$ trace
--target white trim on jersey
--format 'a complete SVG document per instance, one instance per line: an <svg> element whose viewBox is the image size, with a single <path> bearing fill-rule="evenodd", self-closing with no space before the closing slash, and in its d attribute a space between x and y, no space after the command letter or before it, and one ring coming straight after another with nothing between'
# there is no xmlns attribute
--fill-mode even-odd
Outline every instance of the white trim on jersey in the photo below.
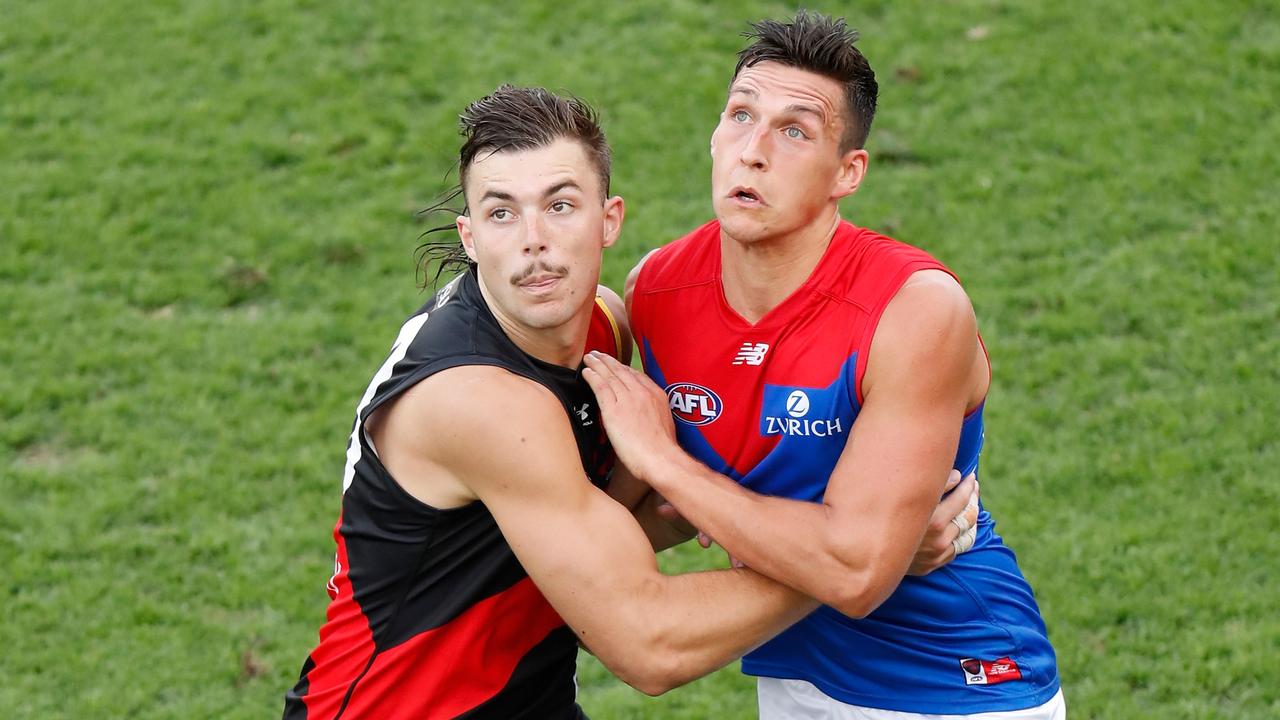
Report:
<svg viewBox="0 0 1280 720"><path fill-rule="evenodd" d="M362 457L362 449L359 433L363 431L363 424L360 420L361 415L375 395L377 390L391 375L395 365L405 357L409 347L431 313L424 312L408 319L401 328L388 356L370 382L356 409L355 421L349 440L344 471L342 490L344 494L354 481L355 467ZM460 275L439 291L432 313L446 304L450 299L463 276ZM372 449L373 444L366 432L364 437Z"/></svg>

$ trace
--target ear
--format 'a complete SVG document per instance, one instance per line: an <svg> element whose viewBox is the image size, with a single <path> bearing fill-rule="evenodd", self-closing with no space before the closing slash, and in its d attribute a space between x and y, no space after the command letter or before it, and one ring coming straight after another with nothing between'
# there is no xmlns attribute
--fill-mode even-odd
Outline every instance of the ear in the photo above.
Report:
<svg viewBox="0 0 1280 720"><path fill-rule="evenodd" d="M852 194L856 191L866 174L870 157L864 148L855 148L843 154L833 190L832 198L837 200Z"/></svg>
<svg viewBox="0 0 1280 720"><path fill-rule="evenodd" d="M469 258L473 262L478 262L474 244L474 239L470 228L471 218L469 215L461 215L456 218L456 227L464 250Z"/></svg>
<svg viewBox="0 0 1280 720"><path fill-rule="evenodd" d="M625 214L625 207L623 199L619 196L613 196L605 201L604 208L604 224L603 247L610 247L616 243L619 238Z"/></svg>

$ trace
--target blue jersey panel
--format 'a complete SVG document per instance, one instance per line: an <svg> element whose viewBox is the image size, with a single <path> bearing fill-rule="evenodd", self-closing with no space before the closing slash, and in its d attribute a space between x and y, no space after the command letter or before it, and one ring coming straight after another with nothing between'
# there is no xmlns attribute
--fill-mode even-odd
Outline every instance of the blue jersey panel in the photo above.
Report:
<svg viewBox="0 0 1280 720"><path fill-rule="evenodd" d="M806 680L841 702L904 712L954 714L1023 709L1047 702L1059 689L1055 657L1031 589L1018 568L1013 552L1002 543L990 514L980 508L975 547L944 568L923 577L906 577L894 593L865 619L852 619L825 605L743 659L742 668L747 674ZM764 384L756 432L777 444L743 475L709 443L702 427L677 421L677 439L688 453L758 493L820 503L859 410L854 390L856 354L849 357L825 388ZM954 465L964 474L977 471L983 440L983 410L981 406L964 419ZM661 387L669 384L647 344L642 342L646 371Z"/></svg>

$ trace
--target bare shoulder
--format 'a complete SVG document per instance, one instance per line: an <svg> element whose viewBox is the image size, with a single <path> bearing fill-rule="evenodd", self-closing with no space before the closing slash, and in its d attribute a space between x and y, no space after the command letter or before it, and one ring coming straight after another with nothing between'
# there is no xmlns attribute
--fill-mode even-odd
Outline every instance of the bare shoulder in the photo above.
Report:
<svg viewBox="0 0 1280 720"><path fill-rule="evenodd" d="M976 319L968 296L958 282L948 273L938 270L923 270L915 273L906 281L886 307L874 332L863 389L866 395L877 381L892 378L931 378L938 382L957 382L969 376L978 344Z"/></svg>
<svg viewBox="0 0 1280 720"><path fill-rule="evenodd" d="M944 271L931 269L915 272L907 280L886 307L876 332L877 340L883 332L895 338L901 336L915 344L922 340L944 340L971 333L976 336L976 323L971 303L966 293L954 277Z"/></svg>
<svg viewBox="0 0 1280 720"><path fill-rule="evenodd" d="M397 481L415 497L437 507L454 507L481 497L482 485L490 475L503 475L505 466L527 461L529 447L538 445L539 438L558 435L557 430L568 436L568 447L575 448L562 405L549 390L534 381L493 366L469 365L443 370L416 384L387 409L372 430L380 458Z"/></svg>
<svg viewBox="0 0 1280 720"><path fill-rule="evenodd" d="M625 307L629 314L632 307L634 290L642 269L647 261L661 248L655 248L644 255L629 272L624 285L624 293Z"/></svg>

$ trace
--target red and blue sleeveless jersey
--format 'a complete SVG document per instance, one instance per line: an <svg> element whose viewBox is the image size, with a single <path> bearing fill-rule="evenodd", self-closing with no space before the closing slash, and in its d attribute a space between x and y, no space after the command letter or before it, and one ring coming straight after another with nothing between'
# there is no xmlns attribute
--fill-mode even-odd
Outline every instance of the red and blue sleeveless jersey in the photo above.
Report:
<svg viewBox="0 0 1280 720"><path fill-rule="evenodd" d="M648 375L667 391L680 445L694 457L757 493L819 503L856 420L863 400L861 384L874 331L886 306L911 274L924 269L949 270L923 251L843 221L807 282L753 325L727 306L722 287L719 223L713 221L648 256L632 293L631 323ZM831 697L848 704L915 713L961 714L1030 708L1050 700L1059 687L1055 657L1031 589L985 509L980 512L975 547L945 567L924 577L905 577L896 591L868 617L854 620L825 605L742 659L746 674L809 681ZM964 418L955 466L964 472L976 471L983 439L982 405Z"/></svg>
<svg viewBox="0 0 1280 720"><path fill-rule="evenodd" d="M365 426L371 415L432 374L461 365L496 366L545 386L561 401L578 445L585 480L603 487L614 460L591 392L580 371L547 364L523 353L504 333L484 301L473 270L452 281L404 323L390 353L360 401L348 446L340 516L333 532L336 548L334 572L327 585L330 602L318 645L306 659L298 682L286 695L284 720L351 719L581 720L584 716L576 704L576 637L527 575L488 508L479 501L447 510L429 506L406 492L382 463ZM586 349L618 355L622 332L599 298L593 310Z"/></svg>

